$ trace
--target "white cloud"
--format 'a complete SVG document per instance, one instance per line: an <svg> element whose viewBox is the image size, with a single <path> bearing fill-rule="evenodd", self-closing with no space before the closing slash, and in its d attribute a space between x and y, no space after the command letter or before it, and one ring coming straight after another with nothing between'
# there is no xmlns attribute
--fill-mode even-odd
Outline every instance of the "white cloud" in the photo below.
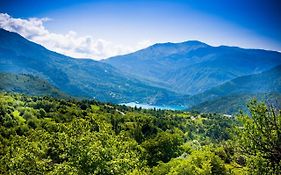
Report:
<svg viewBox="0 0 281 175"><path fill-rule="evenodd" d="M99 59L106 58L112 56L129 53L146 47L152 44L149 40L145 40L138 43L134 46L127 46L115 44L109 41L101 39L95 39L91 36L80 36L74 31L70 31L66 34L61 34L55 33L48 31L44 25L44 23L50 20L49 18L27 18L29 19L14 18L9 15L5 13L0 13L0 27L4 29L9 31L18 33L24 37L39 44L40 44L49 49L63 54L77 58L91 58L99 60Z"/></svg>

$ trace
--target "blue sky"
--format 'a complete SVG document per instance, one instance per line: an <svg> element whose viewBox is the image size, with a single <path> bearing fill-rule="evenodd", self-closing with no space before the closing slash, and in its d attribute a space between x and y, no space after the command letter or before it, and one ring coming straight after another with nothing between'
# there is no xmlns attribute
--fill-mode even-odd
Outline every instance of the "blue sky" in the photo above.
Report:
<svg viewBox="0 0 281 175"><path fill-rule="evenodd" d="M47 1L24 1L15 0L0 2L0 12L9 14L10 18L16 19L29 20L32 18L47 18L51 20L43 20L42 24L50 39L46 40L39 37L29 38L27 37L34 35L16 31L24 36L47 47L53 49L61 47L61 50L55 50L73 56L79 57L102 58L118 54L122 54L136 50L154 43L163 42L180 42L188 40L199 40L215 46L220 45L232 45L250 48L260 48L281 51L281 10L280 1L276 0L184 0L117 0L97 1L83 0L77 1L73 0ZM52 43L54 39L68 40L64 38L68 38L72 44L60 43ZM92 50L86 50L90 43ZM76 38L80 42L75 42ZM13 27L14 30L19 27Z"/></svg>

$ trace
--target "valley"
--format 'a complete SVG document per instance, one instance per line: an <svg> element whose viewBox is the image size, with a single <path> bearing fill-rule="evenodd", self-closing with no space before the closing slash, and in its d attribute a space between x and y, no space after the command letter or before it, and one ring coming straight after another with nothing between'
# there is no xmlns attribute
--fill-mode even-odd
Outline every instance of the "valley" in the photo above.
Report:
<svg viewBox="0 0 281 175"><path fill-rule="evenodd" d="M15 81L14 75L18 79L24 79L21 74L42 79L32 87L32 83L28 85L23 83L22 87L14 87L15 83L6 83L2 84L1 90L11 91L36 95L52 95L48 92L44 93L43 90L32 92L32 89L36 89L41 80L42 85L47 82L49 87L53 86L62 94L79 99L94 99L105 102L109 102L119 104L126 104L147 107L151 106L163 109L178 109L182 110L195 109L202 112L208 112L208 110L225 113L233 113L238 112L238 108L232 108L224 107L222 102L225 97L234 95L238 98L245 95L252 98L256 97L257 93L261 94L274 93L280 94L281 80L280 63L281 65L281 53L271 51L256 49L246 49L235 47L230 47L224 46L214 47L198 41L189 41L181 43L166 43L156 44L131 54L113 57L100 61L96 61L88 59L75 59L49 50L35 43L29 41L17 34L0 29L0 39L1 43L0 50L0 73L7 73L0 75L2 79L8 79L5 81ZM241 98L241 101L234 100L235 106L239 106L244 110L250 98ZM257 95L258 96L264 96L263 100L280 100L270 95ZM214 101L221 106L214 107L221 110L212 109L210 101ZM14 76L5 76L10 73ZM130 102L136 102L139 104L134 104Z"/></svg>
<svg viewBox="0 0 281 175"><path fill-rule="evenodd" d="M0 175L281 175L281 9L281 0L148 0L63 0L59 1L11 0L2 0L0 4Z"/></svg>

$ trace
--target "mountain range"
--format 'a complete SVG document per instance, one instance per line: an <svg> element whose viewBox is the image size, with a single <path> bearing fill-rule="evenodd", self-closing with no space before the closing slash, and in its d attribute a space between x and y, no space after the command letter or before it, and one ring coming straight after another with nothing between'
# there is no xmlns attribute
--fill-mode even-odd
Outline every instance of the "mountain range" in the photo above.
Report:
<svg viewBox="0 0 281 175"><path fill-rule="evenodd" d="M101 101L118 103L134 101L143 103L162 104L169 98L175 98L178 94L167 90L151 86L136 79L130 77L124 74L110 65L100 62L88 59L76 59L50 51L43 47L24 38L18 34L0 29L0 72L7 72L21 74L21 73L34 75L43 79L49 82L63 92L76 97L83 98L93 98Z"/></svg>
<svg viewBox="0 0 281 175"><path fill-rule="evenodd" d="M258 49L245 49L237 47L220 46L214 47L199 41L189 41L181 43L159 43L130 54L113 57L99 61L88 59L78 59L66 56L49 50L20 36L19 34L0 29L0 75L1 83L0 90L20 92L32 95L71 96L78 98L96 99L104 102L121 103L127 103L131 102L163 106L176 105L184 106L191 110L231 113L239 109L230 106L240 106L251 98L256 96L263 100L272 99L281 100L281 98L277 98L281 93L281 52Z"/></svg>
<svg viewBox="0 0 281 175"><path fill-rule="evenodd" d="M257 49L244 49L236 47L229 47L225 46L213 47L198 41L189 41L181 43L169 43L157 44L142 50L127 55L117 56L103 60L127 74L131 74L145 81L150 81L162 87L179 93L192 95L204 92L206 90L238 77L262 72L280 64L281 64L281 53L277 52Z"/></svg>

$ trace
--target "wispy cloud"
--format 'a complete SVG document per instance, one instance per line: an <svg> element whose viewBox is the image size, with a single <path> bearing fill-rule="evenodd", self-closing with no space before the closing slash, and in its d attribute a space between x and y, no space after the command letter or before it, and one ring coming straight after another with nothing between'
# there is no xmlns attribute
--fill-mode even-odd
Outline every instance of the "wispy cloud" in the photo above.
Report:
<svg viewBox="0 0 281 175"><path fill-rule="evenodd" d="M49 18L27 18L29 19L14 18L9 15L5 13L0 13L0 27L4 29L9 31L18 33L24 37L30 40L42 45L51 50L74 57L79 58L91 58L99 60L99 59L106 58L111 56L129 53L143 48L151 45L151 42L148 40L141 41L133 46L127 46L116 44L106 40L102 39L95 39L91 36L80 36L74 31L70 31L65 34L54 33L49 31L44 25L44 23L49 21Z"/></svg>

